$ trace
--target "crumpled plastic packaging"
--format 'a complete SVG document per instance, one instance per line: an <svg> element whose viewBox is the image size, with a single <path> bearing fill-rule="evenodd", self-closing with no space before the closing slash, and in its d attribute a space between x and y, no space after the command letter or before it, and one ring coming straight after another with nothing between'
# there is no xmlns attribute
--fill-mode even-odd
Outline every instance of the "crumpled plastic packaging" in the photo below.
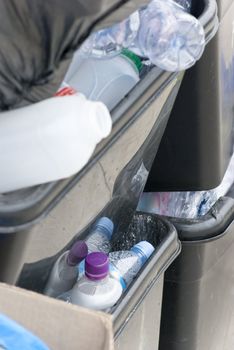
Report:
<svg viewBox="0 0 234 350"><path fill-rule="evenodd" d="M0 313L0 349L9 350L50 350L41 340L24 328L17 323L6 316Z"/></svg>
<svg viewBox="0 0 234 350"><path fill-rule="evenodd" d="M233 154L230 161L222 182L219 186L211 190L206 191L176 192L148 192L143 193L140 199L137 210L152 213L168 216L182 218L188 218L192 219L200 217L206 214L220 197L225 195L231 187L234 182L234 154Z"/></svg>

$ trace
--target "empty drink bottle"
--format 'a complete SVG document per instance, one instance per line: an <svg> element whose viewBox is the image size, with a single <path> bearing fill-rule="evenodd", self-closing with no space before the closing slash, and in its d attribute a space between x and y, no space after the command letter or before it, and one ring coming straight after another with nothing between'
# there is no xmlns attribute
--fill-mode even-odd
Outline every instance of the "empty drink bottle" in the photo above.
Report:
<svg viewBox="0 0 234 350"><path fill-rule="evenodd" d="M107 254L108 254L111 248L111 244L110 242L113 232L114 228L114 224L113 223L109 218L105 217L102 217L98 220L97 220L92 229L91 233L88 238L87 237L86 244L87 244L89 253L94 252L103 252Z"/></svg>
<svg viewBox="0 0 234 350"><path fill-rule="evenodd" d="M139 55L147 58L154 64L163 69L170 71L177 71L186 69L192 66L202 55L205 45L205 37L204 30L200 22L194 17L185 11L190 9L190 2L180 0L177 2L170 0L153 0L148 6L141 9L133 14L123 22L112 27L93 34L84 44L81 49L85 53L93 56L100 57L111 55L118 54L123 47L127 47ZM113 45L114 41L118 41L118 45ZM102 39L100 42L100 35ZM122 35L119 34L123 31Z"/></svg>
<svg viewBox="0 0 234 350"><path fill-rule="evenodd" d="M77 265L87 256L88 252L88 248L85 242L81 241L77 241L72 247L69 251L64 252L58 259L55 263L52 269L45 288L44 290L44 294L52 297L56 297L67 291L71 289L77 280L78 276L78 270Z"/></svg>
<svg viewBox="0 0 234 350"><path fill-rule="evenodd" d="M100 60L94 57L79 58L75 57L70 66L64 80L65 84L82 93L91 100L103 102L109 110L112 110L140 80L139 75L142 66L141 59L133 53L127 50L122 50L120 55L112 58Z"/></svg>
<svg viewBox="0 0 234 350"><path fill-rule="evenodd" d="M106 310L115 305L121 296L123 290L121 285L119 281L110 277L109 272L109 260L107 255L103 253L99 252L95 252L88 255L85 260L85 273L83 277L75 284L71 291L63 295L59 299L79 305L85 307L97 310Z"/></svg>
<svg viewBox="0 0 234 350"><path fill-rule="evenodd" d="M108 110L104 104L100 102L88 101L83 94L73 96L53 97L38 103L12 111L2 112L0 120L0 162L1 166L0 177L0 193L6 192L37 185L65 178L75 174L83 168L90 158L96 146L104 137L108 136L111 130L112 122L111 117Z"/></svg>
<svg viewBox="0 0 234 350"><path fill-rule="evenodd" d="M127 288L139 271L149 258L155 250L153 246L149 242L145 241L142 241L132 247L129 251L118 251L109 253L110 267L110 275L121 283L123 290Z"/></svg>

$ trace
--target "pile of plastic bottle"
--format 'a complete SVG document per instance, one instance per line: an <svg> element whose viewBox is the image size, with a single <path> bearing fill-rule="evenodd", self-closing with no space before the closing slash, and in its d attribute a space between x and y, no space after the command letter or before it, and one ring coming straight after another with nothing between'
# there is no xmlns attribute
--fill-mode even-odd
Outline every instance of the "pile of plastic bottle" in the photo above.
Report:
<svg viewBox="0 0 234 350"><path fill-rule="evenodd" d="M191 9L191 1L187 0L152 0L149 5L140 9L124 21L109 28L104 29L91 35L91 37L86 40L81 49L84 55L100 58L109 57L119 54L123 48L127 48L139 55L146 58L153 64L163 69L170 71L177 71L186 69L192 66L201 56L203 52L205 44L205 37L203 28L199 21L189 13Z"/></svg>
<svg viewBox="0 0 234 350"><path fill-rule="evenodd" d="M110 133L112 122L109 112L122 100L139 81L144 67L152 64L169 71L179 71L190 67L201 57L205 44L204 30L199 21L189 13L191 4L191 0L153 0L146 6L133 13L130 17L120 23L92 34L84 43L75 56L56 97L38 103L36 112L33 106L26 107L22 116L20 110L15 111L14 117L8 119L8 114L2 112L0 124L0 147L10 151L0 154L1 171L0 176L0 194L58 180L74 175L83 168L90 158L97 144ZM89 134L89 138L83 138L84 134Z"/></svg>
<svg viewBox="0 0 234 350"><path fill-rule="evenodd" d="M142 241L136 244L128 251L115 251L111 252L111 239L114 228L113 222L108 217L102 217L96 223L93 228L91 233L86 241L77 241L70 250L63 253L55 263L53 267L44 290L44 294L71 303L97 310L102 310L106 311L115 305L120 298L123 292L130 284L136 276L142 267L150 257L154 251L154 247L147 241Z"/></svg>
<svg viewBox="0 0 234 350"><path fill-rule="evenodd" d="M198 191L168 192L149 192L143 193L140 199L138 206L138 210L150 213L154 213L167 216L182 218L189 218L191 219L200 217L206 214L221 196L225 196L233 184L234 182L234 153L233 153L223 179L220 185L212 190L204 191Z"/></svg>

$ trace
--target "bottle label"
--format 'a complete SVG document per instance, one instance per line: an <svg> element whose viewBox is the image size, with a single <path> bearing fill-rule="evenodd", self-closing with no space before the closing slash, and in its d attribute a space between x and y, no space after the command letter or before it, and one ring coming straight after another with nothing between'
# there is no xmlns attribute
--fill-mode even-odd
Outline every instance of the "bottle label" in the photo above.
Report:
<svg viewBox="0 0 234 350"><path fill-rule="evenodd" d="M127 286L123 278L118 270L114 265L110 263L109 267L110 275L111 277L120 282L121 286L122 286L123 290L125 290ZM85 260L81 261L78 267L79 271L79 279L84 276L85 272Z"/></svg>
<svg viewBox="0 0 234 350"><path fill-rule="evenodd" d="M94 252L102 252L108 254L111 248L110 242L106 235L106 234L103 233L99 231L100 232L96 232L90 235L86 241L86 245L87 243L89 253Z"/></svg>
<svg viewBox="0 0 234 350"><path fill-rule="evenodd" d="M114 265L110 263L109 267L110 275L113 278L119 281L124 291L127 287L127 286L124 279L123 278L118 270Z"/></svg>

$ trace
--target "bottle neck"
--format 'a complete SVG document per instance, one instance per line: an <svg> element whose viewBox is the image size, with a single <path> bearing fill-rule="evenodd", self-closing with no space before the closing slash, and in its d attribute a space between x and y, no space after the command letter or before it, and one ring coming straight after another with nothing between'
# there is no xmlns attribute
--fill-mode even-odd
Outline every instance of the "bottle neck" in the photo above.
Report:
<svg viewBox="0 0 234 350"><path fill-rule="evenodd" d="M143 264L147 261L147 257L141 250L136 247L132 247L131 250L133 252L141 259L142 264Z"/></svg>
<svg viewBox="0 0 234 350"><path fill-rule="evenodd" d="M105 227L97 225L95 228L95 231L98 232L102 233L103 234L110 240L111 238L111 234Z"/></svg>

